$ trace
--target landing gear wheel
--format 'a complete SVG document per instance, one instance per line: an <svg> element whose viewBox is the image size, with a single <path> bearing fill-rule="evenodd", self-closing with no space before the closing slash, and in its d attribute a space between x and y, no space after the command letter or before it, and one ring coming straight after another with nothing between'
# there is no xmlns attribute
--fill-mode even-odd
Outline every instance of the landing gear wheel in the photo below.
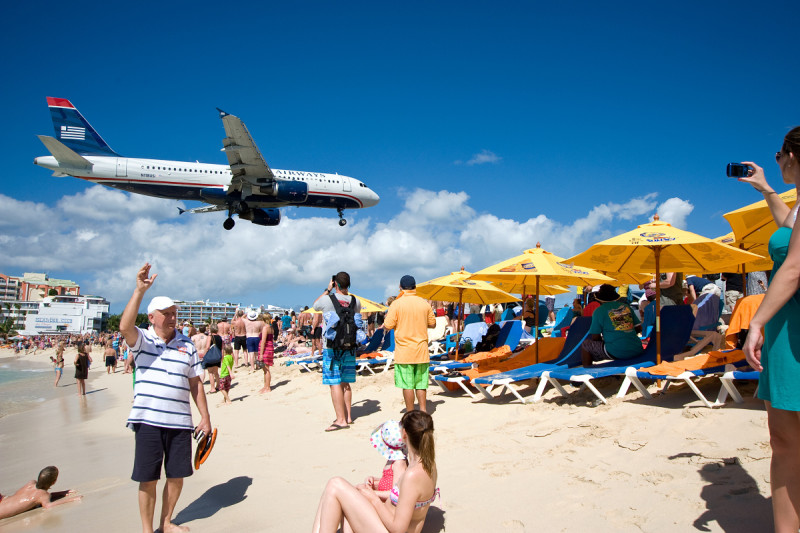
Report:
<svg viewBox="0 0 800 533"><path fill-rule="evenodd" d="M234 227L235 223L235 221L230 217L228 217L223 223L223 228L226 230L230 230Z"/></svg>
<svg viewBox="0 0 800 533"><path fill-rule="evenodd" d="M347 223L347 221L343 218L339 220L339 225L341 226L345 226Z"/></svg>
<svg viewBox="0 0 800 533"><path fill-rule="evenodd" d="M340 220L339 221L339 225L341 226L345 226L347 222L343 217L343 209L341 208L337 208L337 212Z"/></svg>

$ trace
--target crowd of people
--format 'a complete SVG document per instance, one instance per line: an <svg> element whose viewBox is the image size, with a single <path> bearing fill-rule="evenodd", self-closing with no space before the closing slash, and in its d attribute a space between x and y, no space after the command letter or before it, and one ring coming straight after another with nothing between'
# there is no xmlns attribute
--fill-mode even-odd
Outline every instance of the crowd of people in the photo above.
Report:
<svg viewBox="0 0 800 533"><path fill-rule="evenodd" d="M147 263L137 273L135 290L121 318L119 334L73 339L38 339L43 343L59 342L56 358L56 386L64 367L64 349L76 347L75 364L79 395L85 394L85 378L91 361L91 343L103 344L106 365L112 373L122 351L127 353L127 365L136 368L133 405L126 424L134 431L136 444L132 479L139 483L139 505L144 531L152 531L156 500L156 485L163 467L166 476L159 527L163 532L186 531L171 520L185 477L192 475L191 440L193 433L211 434L212 429L204 385L207 375L211 393L222 392L227 405L234 372L263 372L263 394L271 391L271 370L276 352L322 352L322 383L329 387L335 419L324 431L346 430L352 423L352 385L356 379L356 344L378 328L395 331L395 384L404 399L405 413L400 421L386 421L371 437L374 446L386 460L381 478L369 477L357 486L338 476L326 484L313 523L312 531L419 531L430 505L438 494L432 418L427 412L429 354L427 329L434 327L436 315L455 320L468 313L481 314L487 323L501 320L503 306L476 308L426 301L416 295L416 281L409 274L400 278L400 294L391 301L386 315L362 316L359 300L349 293L350 277L345 271L334 275L311 309L274 316L252 310L239 310L229 325L225 320L196 328L188 322L178 329L176 304L166 296L155 296L147 306L149 328L136 328L134 321L146 293L156 279ZM793 233L800 204L790 209L767 183L763 169L753 162L743 162L753 170L741 179L763 194L778 227L768 246L775 266L771 278L756 272L745 278L735 273L701 277L671 271L640 285L641 297L637 299L626 285L618 289L608 284L583 288L571 308L575 316L591 316L590 336L581 345L582 362L587 367L600 360L633 358L643 350L638 333L660 294L659 306L693 305L706 295L716 296L730 309L744 293L767 293L751 322L743 349L752 368L761 372L758 396L765 401L773 454L770 481L776 532L800 530L800 416L800 392L795 383L800 374L800 359L793 350L800 344L800 237ZM800 127L789 132L775 158L785 182L800 187ZM516 314L529 332L538 326L535 318L555 319L554 300L527 298ZM39 480L23 487L46 505L51 503L47 490L52 482ZM189 402L193 400L202 419L194 426Z"/></svg>

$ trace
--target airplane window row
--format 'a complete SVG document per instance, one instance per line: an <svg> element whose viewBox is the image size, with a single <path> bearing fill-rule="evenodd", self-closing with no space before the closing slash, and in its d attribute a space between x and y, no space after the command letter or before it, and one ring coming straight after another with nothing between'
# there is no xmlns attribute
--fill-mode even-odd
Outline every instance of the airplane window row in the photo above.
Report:
<svg viewBox="0 0 800 533"><path fill-rule="evenodd" d="M168 167L154 166L147 165L146 169L172 171L193 172L198 173L224 174L225 172L221 171L211 170L183 169L176 168L172 167ZM142 170L146 167L142 165ZM226 172L229 174L231 172Z"/></svg>

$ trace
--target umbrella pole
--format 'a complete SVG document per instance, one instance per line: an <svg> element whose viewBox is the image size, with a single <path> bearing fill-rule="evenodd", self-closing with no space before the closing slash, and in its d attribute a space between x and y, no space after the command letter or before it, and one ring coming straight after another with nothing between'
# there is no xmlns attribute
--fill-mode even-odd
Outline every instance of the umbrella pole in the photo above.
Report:
<svg viewBox="0 0 800 533"><path fill-rule="evenodd" d="M463 294L463 289L459 289L459 296L458 315L456 337L456 349L454 361L458 361L459 350L460 340L461 322L463 314L462 302Z"/></svg>
<svg viewBox="0 0 800 533"><path fill-rule="evenodd" d="M655 257L656 294L656 325L655 323L656 331L656 342L657 364L661 364L661 338L660 315L661 306L660 301L661 296L660 281L661 283L660 274L660 259L661 247L654 247Z"/></svg>
<svg viewBox="0 0 800 533"><path fill-rule="evenodd" d="M535 322L534 326L535 332L534 339L535 337L535 357L538 364L539 358L539 346L538 342L539 336L539 328L538 324L539 320L539 307L538 303L539 297L539 276L536 276L535 293Z"/></svg>
<svg viewBox="0 0 800 533"><path fill-rule="evenodd" d="M742 273L741 275L742 279L743 291L743 296L747 296L747 283L746 276L747 276L745 263L741 265L742 269ZM744 245L740 243L739 248L740 246L740 249L744 250Z"/></svg>

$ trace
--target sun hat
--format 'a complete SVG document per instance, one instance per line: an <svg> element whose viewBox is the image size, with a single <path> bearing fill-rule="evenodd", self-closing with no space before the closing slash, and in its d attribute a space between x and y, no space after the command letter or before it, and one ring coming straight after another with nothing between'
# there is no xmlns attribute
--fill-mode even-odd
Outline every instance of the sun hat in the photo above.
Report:
<svg viewBox="0 0 800 533"><path fill-rule="evenodd" d="M251 310L247 312L247 318L252 321L252 320L256 320L258 316L258 312L255 310Z"/></svg>
<svg viewBox="0 0 800 533"><path fill-rule="evenodd" d="M597 300L603 302L610 302L618 300L620 297L617 293L615 288L611 285L607 284L602 284L595 295Z"/></svg>
<svg viewBox="0 0 800 533"><path fill-rule="evenodd" d="M389 420L374 430L370 437L370 441L373 447L384 457L388 460L398 460L406 458L400 423L395 420Z"/></svg>
<svg viewBox="0 0 800 533"><path fill-rule="evenodd" d="M416 286L416 282L414 277L410 275L404 275L400 281L400 285L401 289L408 290L414 289Z"/></svg>
<svg viewBox="0 0 800 533"><path fill-rule="evenodd" d="M164 296L157 296L152 299L147 308L148 315L149 314L156 310L163 310L167 309L176 305L172 299L168 297Z"/></svg>

